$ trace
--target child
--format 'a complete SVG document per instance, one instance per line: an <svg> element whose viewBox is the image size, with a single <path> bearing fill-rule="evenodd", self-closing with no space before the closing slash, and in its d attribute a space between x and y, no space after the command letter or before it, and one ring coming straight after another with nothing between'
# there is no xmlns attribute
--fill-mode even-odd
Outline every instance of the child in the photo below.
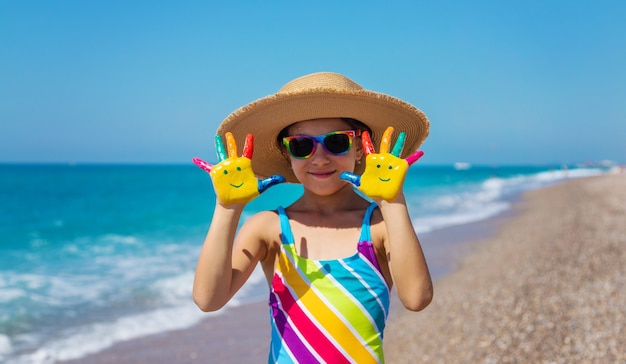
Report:
<svg viewBox="0 0 626 364"><path fill-rule="evenodd" d="M214 166L195 160L211 174L218 198L211 224L198 260L193 289L193 299L202 311L219 310L241 288L260 261L270 289L269 303L272 332L269 362L302 363L331 362L375 363L384 362L382 339L389 306L391 288L394 283L401 302L409 310L420 311L430 303L433 293L432 282L421 247L411 222L402 190L403 174L399 178L399 187L388 197L382 198L375 191L387 189L363 180L362 190L375 201L367 200L346 181L359 185L359 176L380 166L380 162L370 161L370 156L381 156L363 148L361 139L368 140L370 135L383 154L390 141L390 132L382 133L389 125L406 133L406 156L415 151L429 133L429 123L425 115L413 106L390 96L366 90L346 77L335 73L317 73L298 78L288 83L277 93L248 104L227 117L218 128L218 136L227 132L228 159L218 142L218 152L223 162ZM245 203L271 185L282 181L281 175L289 182L303 184L303 195L288 207L254 214L236 232ZM226 180L247 169L262 178L252 192L242 198L239 188L243 183ZM246 139L243 158L237 158L236 141L242 142L247 134L252 134L256 142L252 156L252 140ZM402 158L401 151L394 147L394 156ZM250 158L251 164L237 164Z"/></svg>

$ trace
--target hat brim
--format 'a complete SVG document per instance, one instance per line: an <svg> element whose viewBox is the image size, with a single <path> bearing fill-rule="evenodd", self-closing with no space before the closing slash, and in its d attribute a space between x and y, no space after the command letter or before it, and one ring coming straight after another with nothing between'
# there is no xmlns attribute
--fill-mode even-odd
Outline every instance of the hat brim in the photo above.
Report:
<svg viewBox="0 0 626 364"><path fill-rule="evenodd" d="M238 145L244 141L246 134L253 134L255 143L252 159L252 168L261 179L276 174L284 176L288 182L298 183L288 160L282 153L276 139L280 131L295 122L322 118L352 118L360 121L371 129L374 146L378 149L384 130L390 126L395 127L394 138L403 130L406 134L405 146L400 158L404 158L417 150L429 133L430 124L424 113L415 107L395 97L367 90L346 91L329 88L308 89L304 92L282 92L262 98L244 106L230 114L219 126L217 133L222 135L227 132L232 132ZM354 172L361 173L362 167Z"/></svg>

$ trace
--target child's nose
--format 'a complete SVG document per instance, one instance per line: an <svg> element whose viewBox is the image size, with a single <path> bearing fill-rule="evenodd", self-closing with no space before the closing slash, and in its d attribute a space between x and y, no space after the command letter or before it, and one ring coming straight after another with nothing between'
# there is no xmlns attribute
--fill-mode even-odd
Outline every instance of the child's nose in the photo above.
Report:
<svg viewBox="0 0 626 364"><path fill-rule="evenodd" d="M318 144L316 147L314 152L310 158L313 163L325 163L329 161L329 156L323 146Z"/></svg>

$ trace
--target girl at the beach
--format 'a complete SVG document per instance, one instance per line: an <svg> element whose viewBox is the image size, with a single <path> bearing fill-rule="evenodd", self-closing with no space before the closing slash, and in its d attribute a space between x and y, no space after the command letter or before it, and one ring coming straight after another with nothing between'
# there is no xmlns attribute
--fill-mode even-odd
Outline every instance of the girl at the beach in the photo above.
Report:
<svg viewBox="0 0 626 364"><path fill-rule="evenodd" d="M400 301L409 310L420 311L430 303L433 293L432 283L423 253L409 216L402 188L406 168L419 157L413 154L428 134L429 122L421 111L397 98L366 90L346 77L333 73L316 73L290 81L277 93L248 104L228 116L218 128L218 136L226 135L227 153L218 138L219 164L211 165L198 159L194 161L211 174L217 197L213 218L198 261L193 288L193 299L202 311L219 310L239 290L260 261L270 290L270 317L272 329L269 362L334 363L375 363L384 361L382 339L389 308L391 286L395 285ZM267 188L284 180L303 185L303 194L292 205L254 214L236 232L245 204ZM391 187L371 180L371 176L384 177L377 169L390 154L404 165L404 172L389 172L397 184ZM391 133L384 131L390 126L406 135L399 136L392 153L387 154ZM371 138L373 146L380 146L380 154L361 144ZM242 143L246 139L242 158L237 155L237 142ZM248 135L254 136L254 148Z"/></svg>

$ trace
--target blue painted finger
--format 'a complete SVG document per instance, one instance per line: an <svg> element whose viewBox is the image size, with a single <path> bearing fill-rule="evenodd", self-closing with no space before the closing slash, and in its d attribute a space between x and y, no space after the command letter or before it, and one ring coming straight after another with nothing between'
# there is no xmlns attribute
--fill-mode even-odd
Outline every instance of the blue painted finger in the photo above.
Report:
<svg viewBox="0 0 626 364"><path fill-rule="evenodd" d="M344 180L352 184L357 187L361 186L360 185L360 176L350 172L342 172L340 176L340 179Z"/></svg>
<svg viewBox="0 0 626 364"><path fill-rule="evenodd" d="M286 181L285 177L284 177L280 175L273 175L269 177L258 181L258 190L260 194L270 187L275 185L278 184L283 183Z"/></svg>

